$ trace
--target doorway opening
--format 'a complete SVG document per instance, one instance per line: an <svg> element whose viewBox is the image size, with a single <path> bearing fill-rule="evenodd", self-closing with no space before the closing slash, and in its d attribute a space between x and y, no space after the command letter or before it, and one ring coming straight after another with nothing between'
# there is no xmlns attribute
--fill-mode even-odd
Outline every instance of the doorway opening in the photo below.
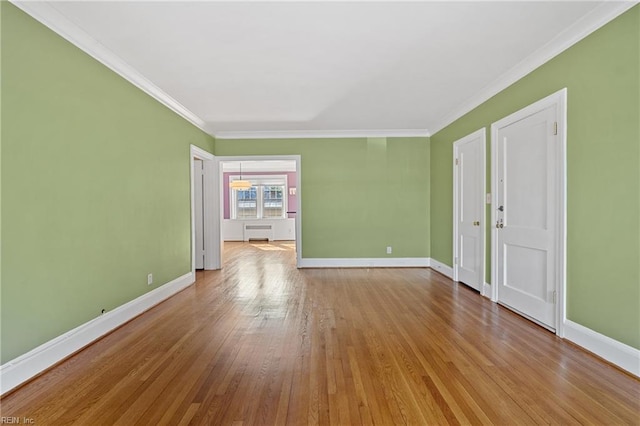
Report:
<svg viewBox="0 0 640 426"><path fill-rule="evenodd" d="M237 247L241 243L249 243L262 250L276 250L295 249L296 265L300 266L302 241L301 228L302 212L301 205L301 172L299 154L289 156L266 156L216 157L219 164L219 224L221 248ZM230 183L241 180L249 183L245 189L230 189ZM224 265L224 256L221 256L221 265Z"/></svg>

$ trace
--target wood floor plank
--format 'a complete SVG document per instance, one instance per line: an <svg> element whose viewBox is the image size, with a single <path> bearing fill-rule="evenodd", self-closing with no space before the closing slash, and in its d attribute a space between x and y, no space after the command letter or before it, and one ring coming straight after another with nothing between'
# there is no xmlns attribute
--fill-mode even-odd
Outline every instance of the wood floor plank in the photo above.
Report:
<svg viewBox="0 0 640 426"><path fill-rule="evenodd" d="M487 300L474 291L429 269L295 269L295 247L290 243L225 243L223 270L197 272L197 283L157 306L0 400L1 415L32 418L35 425L231 425L483 424L640 424L640 381L506 309Z"/></svg>

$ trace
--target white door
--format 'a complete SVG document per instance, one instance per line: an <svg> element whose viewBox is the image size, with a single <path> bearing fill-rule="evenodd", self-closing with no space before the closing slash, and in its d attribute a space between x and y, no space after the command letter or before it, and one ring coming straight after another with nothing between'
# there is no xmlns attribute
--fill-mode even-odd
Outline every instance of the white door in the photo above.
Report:
<svg viewBox="0 0 640 426"><path fill-rule="evenodd" d="M484 206L485 178L485 130L484 128L454 143L454 280L459 281L481 292L484 281Z"/></svg>
<svg viewBox="0 0 640 426"><path fill-rule="evenodd" d="M190 152L191 222L191 242L192 270L199 269L213 270L221 267L220 225L219 190L220 184L219 163L215 156L196 146L190 145Z"/></svg>
<svg viewBox="0 0 640 426"><path fill-rule="evenodd" d="M561 117L559 103L543 100L494 124L493 133L495 198L493 203L494 213L494 234L496 262L497 298L499 302L551 329L556 329L556 292L559 287L559 247L560 211L564 209L560 193L560 172L561 147L558 127Z"/></svg>
<svg viewBox="0 0 640 426"><path fill-rule="evenodd" d="M202 160L194 158L194 205L195 239L195 269L204 269L204 184L204 168Z"/></svg>

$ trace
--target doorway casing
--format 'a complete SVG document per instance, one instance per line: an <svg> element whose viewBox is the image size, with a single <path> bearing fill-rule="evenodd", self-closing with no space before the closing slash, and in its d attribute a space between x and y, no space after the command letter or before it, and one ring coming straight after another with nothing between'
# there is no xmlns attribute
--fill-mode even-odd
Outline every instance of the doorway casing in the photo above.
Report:
<svg viewBox="0 0 640 426"><path fill-rule="evenodd" d="M204 270L211 270L220 269L221 265L220 261L221 257L220 247L220 227L219 210L216 206L220 184L219 184L217 171L219 167L219 162L214 155L194 145L190 145L190 184L191 206L191 269L195 279L196 259L196 247L195 204L195 181L196 175L194 165L194 158L203 161L203 219L204 261Z"/></svg>
<svg viewBox="0 0 640 426"><path fill-rule="evenodd" d="M296 266L300 268L302 256L302 196L303 194L301 180L301 155L260 155L258 156L219 156L215 157L216 167L217 172L216 176L218 183L216 186L218 193L217 223L218 225L218 264L222 266L221 252L222 242L222 236L220 232L222 225L223 215L222 211L224 204L222 185L224 181L222 163L226 162L257 161L294 161L296 173L296 191L297 201L295 221Z"/></svg>

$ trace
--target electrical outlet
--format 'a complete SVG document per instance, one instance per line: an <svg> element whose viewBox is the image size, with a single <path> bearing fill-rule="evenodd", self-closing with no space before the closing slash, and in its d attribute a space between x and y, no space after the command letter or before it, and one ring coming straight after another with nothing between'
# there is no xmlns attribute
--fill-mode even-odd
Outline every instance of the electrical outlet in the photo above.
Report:
<svg viewBox="0 0 640 426"><path fill-rule="evenodd" d="M147 284L150 285L153 283L153 276L150 272L147 277Z"/></svg>
<svg viewBox="0 0 640 426"><path fill-rule="evenodd" d="M392 248L391 246L387 246L386 251L387 254L392 254Z"/></svg>

